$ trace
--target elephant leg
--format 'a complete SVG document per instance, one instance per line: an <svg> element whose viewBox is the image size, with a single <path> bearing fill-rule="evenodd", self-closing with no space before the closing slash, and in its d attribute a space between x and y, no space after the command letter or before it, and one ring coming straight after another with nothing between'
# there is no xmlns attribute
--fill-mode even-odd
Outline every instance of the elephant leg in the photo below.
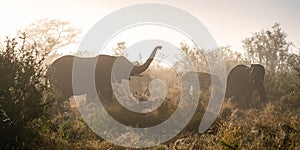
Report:
<svg viewBox="0 0 300 150"><path fill-rule="evenodd" d="M250 106L252 98L253 90L248 90L250 91L247 91L245 98L246 102L245 103L247 107Z"/></svg>
<svg viewBox="0 0 300 150"><path fill-rule="evenodd" d="M261 81L258 85L257 83L257 89L259 93L260 97L260 99L262 102L266 102L266 94L264 86L262 82Z"/></svg>

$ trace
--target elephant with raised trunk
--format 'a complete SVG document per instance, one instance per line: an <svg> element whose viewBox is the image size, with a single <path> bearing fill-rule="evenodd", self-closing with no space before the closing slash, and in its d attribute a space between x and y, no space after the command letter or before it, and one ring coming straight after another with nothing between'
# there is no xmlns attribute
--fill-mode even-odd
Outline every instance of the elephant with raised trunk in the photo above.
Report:
<svg viewBox="0 0 300 150"><path fill-rule="evenodd" d="M74 95L80 95L87 94L87 98L93 98L98 95L90 94L94 92L87 91L91 85L95 85L98 93L99 90L103 97L108 99L112 98L112 84L111 86L112 77L116 77L119 82L123 79L129 80L128 74L122 74L122 70L119 74L112 75L112 70L116 60L120 61L119 68L122 69L132 69L129 75L131 76L135 76L140 74L147 70L153 60L155 55L158 50L162 48L161 46L156 46L150 56L144 64L140 65L135 65L123 56L118 57L106 55L100 55L96 57L87 58L83 58L69 55L68 56L64 56L54 61L48 70L47 74L50 82L53 86L59 93L61 97L61 100L65 100ZM74 93L72 78L73 78L74 68L73 69L74 62L78 63L81 67L79 74L88 74L81 79L87 83L82 84ZM91 68L92 64L94 67L94 74L88 75L89 70L85 68ZM94 80L88 80L92 77L96 78L94 79L95 83L89 83Z"/></svg>
<svg viewBox="0 0 300 150"><path fill-rule="evenodd" d="M227 78L227 84L225 97L228 98L233 98L233 101L236 101L243 97L245 97L246 100L249 105L250 102L254 91L257 90L260 96L260 100L264 102L266 101L266 96L264 84L265 69L262 65L258 64L251 64L251 67L250 67L243 65L238 65L231 70Z"/></svg>

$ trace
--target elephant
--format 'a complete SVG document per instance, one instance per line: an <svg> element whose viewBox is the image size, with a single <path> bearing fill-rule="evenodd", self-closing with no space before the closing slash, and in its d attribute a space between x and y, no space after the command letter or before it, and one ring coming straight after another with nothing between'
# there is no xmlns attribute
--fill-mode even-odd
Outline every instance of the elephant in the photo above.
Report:
<svg viewBox="0 0 300 150"><path fill-rule="evenodd" d="M94 98L94 95L90 92L86 90L91 85L95 84L97 92L100 91L101 95L106 100L112 99L113 95L111 82L113 77L117 78L120 83L122 79L130 80L129 79L127 74L112 74L112 70L115 62L117 59L121 64L120 69L125 69L132 68L131 73L130 71L130 76L136 76L142 73L147 70L154 58L157 51L163 47L161 46L155 47L150 56L144 64L140 65L135 65L123 56L116 57L116 56L103 55L99 55L95 57L84 58L78 57L71 55L64 56L54 61L50 66L47 72L47 76L49 77L49 81L56 91L59 92L60 100L66 100L70 97L76 95L80 95L87 94L86 102L90 98ZM73 65L75 61L80 62L81 67L82 66L80 71L84 73L89 66L94 64L94 75L88 75L82 80L86 80L89 77L95 77L95 83L91 83L87 82L80 86L80 89L77 89L74 93L72 80L74 71Z"/></svg>
<svg viewBox="0 0 300 150"><path fill-rule="evenodd" d="M135 98L141 101L143 101L147 100L150 96L149 86L150 84L154 79L148 74L146 73L142 75L144 76L133 76L130 80L129 84L130 90L133 94Z"/></svg>
<svg viewBox="0 0 300 150"><path fill-rule="evenodd" d="M114 92L112 79L115 77L119 83L123 79L128 80L132 77L138 77L147 70L152 62L157 51L163 47L161 46L155 47L150 56L144 64L140 65L135 65L128 60L124 57L119 57L104 55L99 55L98 57L88 58L83 58L67 55L69 56L64 56L58 59L52 63L48 70L47 75L49 77L49 81L56 91L60 92L60 100L66 100L70 97L74 95L80 95L87 94L86 101L87 106L93 106L88 104L93 104L97 105L98 104L88 100L90 99L94 99L94 96L98 96L102 105L106 111L111 117L125 125L135 127L151 127L159 124L168 119L173 113L156 116L158 112L164 112L171 106L169 105L174 105L174 102L169 100L165 100L155 111L147 113L140 113L132 111L123 106L118 100ZM76 61L80 62L81 67L80 73L84 73L91 70L86 69L95 62L94 66L95 70L94 76L89 75L81 79L84 80L90 77L94 77L95 79L94 83L83 83L78 91L73 91L73 84L72 79L76 73L76 68L73 68L73 63ZM128 74L120 72L122 74L115 74L114 70L115 62L121 62L121 65L116 68L118 69L128 71L128 68L134 68L129 72L130 77L128 78ZM86 90L93 84L94 84L97 91L96 95L92 92ZM62 103L58 102L59 107ZM139 86L143 86L141 82ZM176 106L178 103L176 101Z"/></svg>
<svg viewBox="0 0 300 150"><path fill-rule="evenodd" d="M196 74L197 78L198 76L199 86L201 91L208 90L209 90L210 87L212 87L212 80L214 80L216 84L217 85L213 87L213 88L221 90L223 86L222 85L218 76L213 74L202 72L193 72L193 71L186 73L183 77L183 78L187 78L193 74ZM190 82L195 82L193 81L187 80Z"/></svg>
<svg viewBox="0 0 300 150"><path fill-rule="evenodd" d="M194 83L196 79L192 79L193 76L198 78L199 85L198 89L201 93L200 97L201 103L207 105L210 99L211 98L215 100L222 100L222 96L223 98L224 96L225 91L223 87L224 87L219 77L220 76L218 76L214 74L203 72L196 72L192 71L187 73L182 77L189 83L184 83L187 84L192 85L193 81ZM190 89L183 89L186 90L192 90ZM203 91L204 95L201 94ZM208 96L205 96L206 95Z"/></svg>
<svg viewBox="0 0 300 150"><path fill-rule="evenodd" d="M204 110L208 109L208 104L212 102L219 101L223 100L224 92L225 92L223 88L224 86L220 79L220 77L214 74L203 72L198 72L190 71L183 75L183 79L187 82L183 84L191 85L196 81L194 80L198 80L199 84L199 86L197 90L201 92L204 92L204 95L200 94L199 97L199 102L197 108L193 117L187 126L187 129L192 130L198 130L201 121L203 121L205 112ZM185 90L192 90L189 86L185 86L189 88L187 89L182 89ZM208 98L206 94L210 94L208 96ZM209 101L212 100L213 98L213 101ZM192 96L195 97L195 95Z"/></svg>
<svg viewBox="0 0 300 150"><path fill-rule="evenodd" d="M213 74L201 72L198 72L198 78L200 85L200 90L208 90L210 86L211 88L212 84L212 80L213 80L217 83L216 84L215 88L222 89L223 86L222 85L218 76Z"/></svg>
<svg viewBox="0 0 300 150"><path fill-rule="evenodd" d="M254 91L257 90L260 96L260 100L263 102L267 101L266 100L266 94L264 84L265 69L262 65L258 64L251 64L251 67L250 67L243 65L238 65L231 70L227 78L227 84L226 89L225 98L232 98L233 102L237 102L240 98L245 97L247 105L248 104L249 104L251 100Z"/></svg>

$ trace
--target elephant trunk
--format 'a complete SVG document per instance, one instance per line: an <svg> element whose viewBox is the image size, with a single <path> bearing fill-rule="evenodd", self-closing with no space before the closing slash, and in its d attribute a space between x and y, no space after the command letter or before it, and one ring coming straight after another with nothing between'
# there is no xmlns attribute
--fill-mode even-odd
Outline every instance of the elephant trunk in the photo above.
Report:
<svg viewBox="0 0 300 150"><path fill-rule="evenodd" d="M135 66L132 70L130 74L132 76L137 75L142 73L146 70L147 70L150 65L152 62L158 49L160 49L163 47L161 46L157 46L153 51L150 56L144 64L139 66Z"/></svg>

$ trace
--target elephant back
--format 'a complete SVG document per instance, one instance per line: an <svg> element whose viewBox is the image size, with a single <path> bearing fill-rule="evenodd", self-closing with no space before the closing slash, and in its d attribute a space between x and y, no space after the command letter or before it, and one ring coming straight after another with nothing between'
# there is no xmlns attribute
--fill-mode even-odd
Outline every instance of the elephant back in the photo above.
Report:
<svg viewBox="0 0 300 150"><path fill-rule="evenodd" d="M228 75L227 80L226 92L225 97L228 98L232 97L233 96L243 94L242 92L247 90L247 89L251 87L249 87L250 83L249 78L250 72L250 68L244 65L238 65L232 69Z"/></svg>
<svg viewBox="0 0 300 150"><path fill-rule="evenodd" d="M72 69L74 58L74 56L70 56L64 56L56 60L52 63L48 69L47 73L50 83L55 89L56 90L63 93L64 94L72 95Z"/></svg>

